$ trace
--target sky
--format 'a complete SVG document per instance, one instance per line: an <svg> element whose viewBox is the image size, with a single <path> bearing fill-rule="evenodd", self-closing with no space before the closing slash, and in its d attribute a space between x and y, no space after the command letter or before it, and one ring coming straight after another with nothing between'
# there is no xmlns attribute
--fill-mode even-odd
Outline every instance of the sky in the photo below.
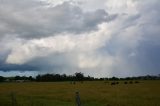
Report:
<svg viewBox="0 0 160 106"><path fill-rule="evenodd" d="M0 75L3 76L26 75L25 76L49 73L69 74L73 74L76 72L81 72L87 75L98 77L110 77L114 76L121 77L145 75L155 75L160 74L160 7L160 0L0 0Z"/></svg>

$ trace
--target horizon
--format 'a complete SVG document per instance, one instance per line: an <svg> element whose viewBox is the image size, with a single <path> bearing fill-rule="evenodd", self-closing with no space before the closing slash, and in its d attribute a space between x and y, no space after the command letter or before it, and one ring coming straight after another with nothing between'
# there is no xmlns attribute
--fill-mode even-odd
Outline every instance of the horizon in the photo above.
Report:
<svg viewBox="0 0 160 106"><path fill-rule="evenodd" d="M59 73L37 73L33 75L32 71L30 74L26 74L26 72L19 72L19 74L16 73L12 74L7 74L5 73L7 72L3 72L6 74L2 74L1 73L0 71L0 76L8 78L6 77L13 77L17 76L24 77L22 76L27 77L33 76L32 77L34 78L39 75L43 75L50 74L56 75L57 74L62 75L66 74L64 75L71 76L69 75L74 76L75 74L76 73L80 73L82 72L76 72L71 74ZM110 78L114 77L119 78L125 78L130 77L128 78L137 77L151 76L155 76L159 77L160 75L160 74L148 74L138 75L124 76L107 76L99 77L87 75L83 73L82 73L86 78L88 76L96 78Z"/></svg>
<svg viewBox="0 0 160 106"><path fill-rule="evenodd" d="M76 72L81 72L85 75L89 75L97 78L104 77L113 77L111 76L120 77L138 76L149 75L160 75L160 69L160 21L159 14L160 8L160 4L159 0L103 0L99 1L95 0L18 0L14 1L10 0L0 0L0 76L13 76L18 75L35 76L39 74L52 73L72 75Z"/></svg>
<svg viewBox="0 0 160 106"><path fill-rule="evenodd" d="M132 79L136 80L135 78L139 78L137 80L141 80L139 79L144 80L159 80L160 76L160 74L155 75L151 75L147 74L149 75L144 75L130 76L121 77L119 76L112 76L108 77L110 76L106 77L96 77L88 75L84 75L83 73L79 72L77 73L81 73L84 77L88 77L96 79L100 79L103 80L101 79L106 80L107 79L108 80L112 80L112 78L118 78L119 80L123 80L128 78L132 78L129 80L134 80ZM21 75L23 74L19 75L21 74L17 75L17 74L10 76L0 76L0 77L7 78L24 77L29 77L27 78L32 77L34 79L36 79L37 76L40 76L49 75L47 74L52 75L56 75L58 74L56 73L46 73L44 74L30 75ZM64 74L59 74L57 75L63 76L61 75L66 75L67 77L72 76L72 77L77 75L75 75L77 72L73 74L68 74L62 73ZM153 78L149 78L143 79L146 77L148 77L149 76ZM156 78L158 79L155 79ZM54 80L53 81L54 83Z"/></svg>

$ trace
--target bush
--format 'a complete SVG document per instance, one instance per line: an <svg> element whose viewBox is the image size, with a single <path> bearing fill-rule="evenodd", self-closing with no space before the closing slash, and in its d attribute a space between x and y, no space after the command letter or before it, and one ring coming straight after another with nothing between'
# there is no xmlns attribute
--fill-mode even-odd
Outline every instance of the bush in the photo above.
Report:
<svg viewBox="0 0 160 106"><path fill-rule="evenodd" d="M5 80L5 78L1 76L0 77L0 82L4 82Z"/></svg>
<svg viewBox="0 0 160 106"><path fill-rule="evenodd" d="M124 84L125 84L129 83L125 81Z"/></svg>
<svg viewBox="0 0 160 106"><path fill-rule="evenodd" d="M115 82L111 82L111 85L115 85L116 83Z"/></svg>

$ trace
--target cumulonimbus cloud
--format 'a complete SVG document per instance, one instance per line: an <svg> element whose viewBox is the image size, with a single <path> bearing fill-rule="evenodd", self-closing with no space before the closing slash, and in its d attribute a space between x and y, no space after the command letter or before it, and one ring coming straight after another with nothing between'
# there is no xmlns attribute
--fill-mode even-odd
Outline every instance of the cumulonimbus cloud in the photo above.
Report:
<svg viewBox="0 0 160 106"><path fill-rule="evenodd" d="M52 72L60 72L70 74L78 71L98 77L101 76L113 76L111 75L120 76L136 75L149 74L156 74L160 68L159 54L160 42L159 44L160 36L159 37L160 29L160 19L158 15L160 10L159 5L160 5L158 0L143 0L139 1L135 0L124 0L120 1L114 0L103 0L96 4L96 0L79 1L76 4L76 1L64 0L52 6L52 0L48 1L43 0L40 2L37 0L19 0L15 1L7 0L1 3L0 12L0 34L0 70L4 71L8 70L9 71L13 70L24 71Z"/></svg>

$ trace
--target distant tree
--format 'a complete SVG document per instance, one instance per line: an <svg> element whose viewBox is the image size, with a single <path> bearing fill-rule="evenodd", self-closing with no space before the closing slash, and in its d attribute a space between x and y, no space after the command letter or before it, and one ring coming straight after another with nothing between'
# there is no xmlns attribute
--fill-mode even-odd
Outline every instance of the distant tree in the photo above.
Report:
<svg viewBox="0 0 160 106"><path fill-rule="evenodd" d="M67 77L67 76L68 75L64 74L60 76L64 79L68 78Z"/></svg>
<svg viewBox="0 0 160 106"><path fill-rule="evenodd" d="M119 78L113 76L112 78L109 78L109 80L119 80Z"/></svg>
<svg viewBox="0 0 160 106"><path fill-rule="evenodd" d="M33 81L34 79L31 75L30 77L29 75L28 80Z"/></svg>
<svg viewBox="0 0 160 106"><path fill-rule="evenodd" d="M0 82L3 82L5 79L3 76L0 76Z"/></svg>
<svg viewBox="0 0 160 106"><path fill-rule="evenodd" d="M76 72L75 74L76 80L80 81L84 80L84 74L80 72Z"/></svg>
<svg viewBox="0 0 160 106"><path fill-rule="evenodd" d="M132 78L130 77L126 77L125 80L132 80Z"/></svg>
<svg viewBox="0 0 160 106"><path fill-rule="evenodd" d="M20 80L23 79L19 76L15 76L14 79L16 80Z"/></svg>
<svg viewBox="0 0 160 106"><path fill-rule="evenodd" d="M41 75L37 75L36 77L36 81L41 81Z"/></svg>
<svg viewBox="0 0 160 106"><path fill-rule="evenodd" d="M105 78L99 78L100 82L101 81L105 80Z"/></svg>

